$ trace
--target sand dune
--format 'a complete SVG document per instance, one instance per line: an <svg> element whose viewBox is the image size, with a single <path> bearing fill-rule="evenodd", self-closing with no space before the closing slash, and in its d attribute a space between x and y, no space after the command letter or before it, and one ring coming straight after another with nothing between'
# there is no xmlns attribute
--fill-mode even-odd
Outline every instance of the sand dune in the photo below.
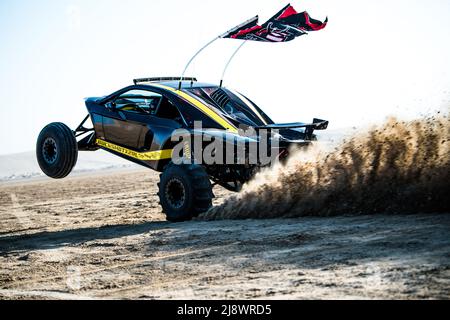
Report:
<svg viewBox="0 0 450 320"><path fill-rule="evenodd" d="M436 298L448 299L450 295L450 214L383 215L375 216L346 216L330 218L307 217L294 219L227 221L197 221L175 224L166 222L159 206L156 192L157 174L148 170L113 174L105 172L94 175L82 175L59 181L45 180L31 180L0 185L0 299L121 299L125 298L146 299L214 299L218 298L253 299L306 299L395 298L399 299ZM217 187L215 205L220 205L231 194Z"/></svg>

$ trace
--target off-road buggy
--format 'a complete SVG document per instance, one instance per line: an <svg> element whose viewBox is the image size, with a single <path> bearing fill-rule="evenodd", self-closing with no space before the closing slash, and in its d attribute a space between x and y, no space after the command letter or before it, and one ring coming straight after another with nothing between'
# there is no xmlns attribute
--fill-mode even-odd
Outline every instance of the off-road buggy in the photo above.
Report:
<svg viewBox="0 0 450 320"><path fill-rule="evenodd" d="M195 78L148 78L134 80L134 85L122 89L106 97L86 99L86 106L89 114L76 129L72 130L63 123L52 123L45 127L40 134L37 143L37 157L40 167L47 176L57 179L65 178L73 169L77 161L78 151L94 151L102 149L131 161L162 173L160 177L159 192L160 203L169 221L186 221L208 210L212 205L213 194L212 187L217 184L233 191L239 191L243 184L249 181L259 168L268 164L247 161L252 154L248 147L250 143L262 144L261 132L266 129L269 133L264 143L268 144L270 153L280 160L286 159L292 146L306 146L315 140L314 130L324 130L329 125L327 121L315 119L312 124L299 123L283 124L275 124L257 105L240 93L217 85L198 83ZM225 156L230 150L234 151L231 163L204 163L194 154L192 142L201 137L201 155L213 141L222 140ZM173 140L174 133L181 130L191 137L191 142L182 146L181 150L183 161L175 163L173 154L178 142ZM254 129L254 135L243 135L241 130ZM86 122L90 119L93 124L93 128L86 128ZM236 152L236 148L245 148L243 153ZM201 123L202 128L196 128L196 122Z"/></svg>

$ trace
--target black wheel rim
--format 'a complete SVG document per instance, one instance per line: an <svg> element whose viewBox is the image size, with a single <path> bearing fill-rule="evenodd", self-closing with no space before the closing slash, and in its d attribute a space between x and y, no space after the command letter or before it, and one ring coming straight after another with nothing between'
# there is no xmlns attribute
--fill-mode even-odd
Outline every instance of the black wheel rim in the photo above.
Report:
<svg viewBox="0 0 450 320"><path fill-rule="evenodd" d="M184 205L186 198L186 192L185 188L183 184L179 179L175 178L173 178L168 182L166 186L165 191L166 198L169 204L175 209L180 209Z"/></svg>
<svg viewBox="0 0 450 320"><path fill-rule="evenodd" d="M58 154L58 150L56 142L53 138L49 137L44 140L44 141L42 149L42 152L44 160L49 164L53 164L56 162Z"/></svg>

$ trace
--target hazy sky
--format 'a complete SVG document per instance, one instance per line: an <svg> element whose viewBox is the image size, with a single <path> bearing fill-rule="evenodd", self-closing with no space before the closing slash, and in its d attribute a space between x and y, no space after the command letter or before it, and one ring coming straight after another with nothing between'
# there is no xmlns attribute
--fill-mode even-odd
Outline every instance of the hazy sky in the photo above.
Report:
<svg viewBox="0 0 450 320"><path fill-rule="evenodd" d="M0 0L0 136L1 154L32 150L39 132L48 122L59 121L75 127L87 113L83 97L105 95L132 83L133 78L145 76L178 76L192 53L214 37L259 13L262 23L287 4L287 0L227 1L81 0ZM247 43L230 68L226 80L226 86L239 90L258 104L277 122L310 121L315 117L331 120L331 129L380 122L389 114L409 118L437 109L450 110L450 0L299 0L290 2L299 11L308 10L312 17L323 20L328 14L330 21L327 28L289 43L276 44L262 43ZM201 55L188 73L203 81L217 83L227 60L240 41L228 39L219 41Z"/></svg>

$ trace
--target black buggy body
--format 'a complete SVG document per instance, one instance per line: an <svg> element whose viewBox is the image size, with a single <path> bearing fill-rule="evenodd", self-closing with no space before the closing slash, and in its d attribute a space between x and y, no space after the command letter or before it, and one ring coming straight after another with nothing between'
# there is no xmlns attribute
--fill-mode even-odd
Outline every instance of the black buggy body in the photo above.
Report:
<svg viewBox="0 0 450 320"><path fill-rule="evenodd" d="M239 191L243 184L249 181L260 167L270 165L259 161L259 157L253 154L249 144L261 145L264 141L272 158L282 161L288 157L290 148L294 146L308 146L315 138L314 131L327 129L328 121L314 119L311 124L303 123L276 124L255 104L245 96L235 91L215 85L199 83L193 78L158 78L134 79L134 84L102 98L88 98L85 103L89 114L77 128L72 130L62 123L52 123L42 130L37 143L37 158L42 171L50 177L58 179L66 177L76 164L78 151L94 151L102 149L131 161L162 173L159 185L159 195L162 208L170 221L186 221L208 210L212 204L212 185L217 184L233 191ZM218 140L222 142L224 157L234 161L214 162L206 162L200 159L206 151L217 153L210 145ZM173 139L178 132L183 132L184 143L178 150L179 140ZM174 162L174 152L180 153L184 160ZM90 118L93 128L86 128L85 124ZM191 141L201 141L200 149ZM251 162L247 160L252 156L257 161ZM233 156L229 151L234 149ZM244 148L242 152L236 150Z"/></svg>

